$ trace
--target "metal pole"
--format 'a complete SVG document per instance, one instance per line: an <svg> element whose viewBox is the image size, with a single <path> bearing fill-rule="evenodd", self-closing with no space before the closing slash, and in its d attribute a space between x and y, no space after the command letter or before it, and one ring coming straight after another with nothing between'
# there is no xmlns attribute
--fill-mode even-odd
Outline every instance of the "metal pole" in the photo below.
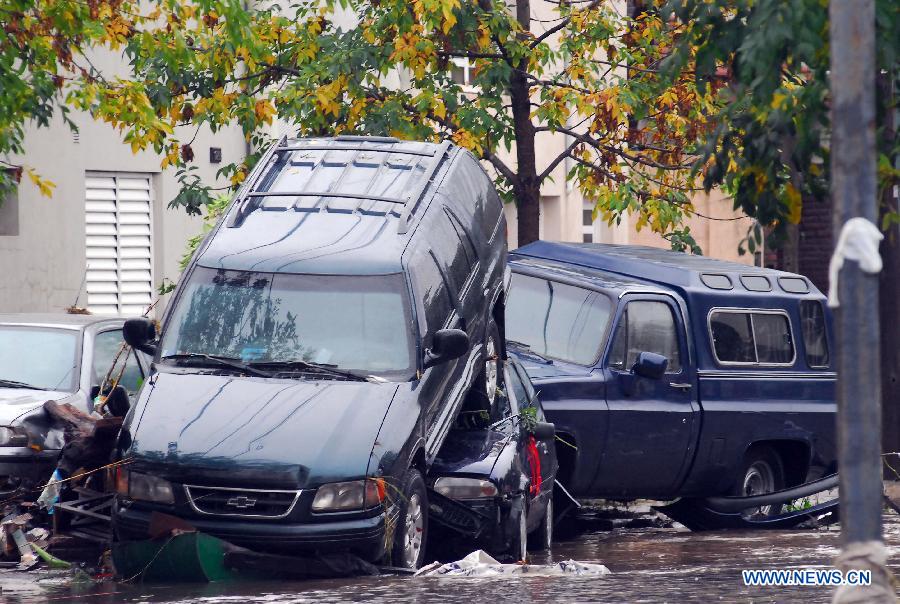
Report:
<svg viewBox="0 0 900 604"><path fill-rule="evenodd" d="M887 575L882 537L881 387L879 353L878 304L878 276L864 273L856 261L846 261L838 280L841 305L835 312L837 369L838 433L842 541L842 553L835 564L843 570L863 569L872 570L873 586L838 588L834 602L867 601L871 602L896 601L890 585L883 585ZM878 216L876 178L875 107L875 27L874 0L830 0L830 22L832 139L831 146L832 192L835 216L835 242L844 224L852 218L862 217L876 224Z"/></svg>

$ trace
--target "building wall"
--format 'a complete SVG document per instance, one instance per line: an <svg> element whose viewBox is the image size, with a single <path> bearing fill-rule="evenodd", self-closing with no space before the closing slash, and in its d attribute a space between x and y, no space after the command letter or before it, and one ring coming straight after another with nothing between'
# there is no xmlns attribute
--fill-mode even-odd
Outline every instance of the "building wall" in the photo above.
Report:
<svg viewBox="0 0 900 604"><path fill-rule="evenodd" d="M79 125L79 134L76 138L61 121L45 129L31 129L27 132L25 157L10 160L23 162L57 185L51 199L45 197L24 177L18 191L18 234L0 236L0 306L0 312L48 312L61 311L79 300L78 304L84 307L86 298L82 284L86 265L85 246L85 173L94 171L150 174L153 193L152 235L153 281L155 287L165 278L178 279L178 265L188 238L199 232L199 218L188 216L184 210L167 208L168 203L180 189L172 169L160 171L160 157L151 152L133 154L129 146L122 143L120 134L106 125L95 122L88 115L74 115L74 121ZM216 165L209 163L209 146L222 148L222 163L240 160L245 155L245 142L239 130L231 129L212 134L201 130L193 144L199 176L207 183L228 184L215 178Z"/></svg>

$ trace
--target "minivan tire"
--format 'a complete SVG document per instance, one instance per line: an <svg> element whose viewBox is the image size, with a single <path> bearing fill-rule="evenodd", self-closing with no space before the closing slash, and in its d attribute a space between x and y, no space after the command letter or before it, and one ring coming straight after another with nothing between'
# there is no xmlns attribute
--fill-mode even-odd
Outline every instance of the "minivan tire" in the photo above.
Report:
<svg viewBox="0 0 900 604"><path fill-rule="evenodd" d="M490 320L487 326L484 343L485 353L484 365L481 370L472 387L480 394L484 394L487 398L489 405L493 407L497 394L497 389L500 385L499 381L502 374L502 354L500 333L495 321Z"/></svg>
<svg viewBox="0 0 900 604"><path fill-rule="evenodd" d="M778 454L770 447L757 447L748 451L742 463L735 483L730 494L736 496L759 495L785 489L785 475L782 461ZM741 512L742 516L749 518L764 516L778 516L781 512L784 504L774 504L755 508L749 508Z"/></svg>
<svg viewBox="0 0 900 604"><path fill-rule="evenodd" d="M420 472L415 469L410 469L404 477L402 485L399 504L400 510L394 529L394 537L391 555L392 566L416 570L423 565L428 529L428 509L427 492L424 480Z"/></svg>

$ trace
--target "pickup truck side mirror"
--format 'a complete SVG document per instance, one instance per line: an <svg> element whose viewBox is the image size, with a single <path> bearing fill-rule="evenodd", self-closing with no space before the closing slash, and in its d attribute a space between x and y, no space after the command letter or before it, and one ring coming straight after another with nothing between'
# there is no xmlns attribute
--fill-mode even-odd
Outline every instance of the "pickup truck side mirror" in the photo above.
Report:
<svg viewBox="0 0 900 604"><path fill-rule="evenodd" d="M665 373L668 364L668 360L665 356L649 352L640 352L631 370L636 375L651 379L661 379Z"/></svg>
<svg viewBox="0 0 900 604"><path fill-rule="evenodd" d="M156 330L155 323L146 317L127 319L122 328L124 341L133 348L149 355L155 355L156 347L152 344L156 339Z"/></svg>
<svg viewBox="0 0 900 604"><path fill-rule="evenodd" d="M443 329L437 331L433 337L431 349L425 351L424 368L428 368L463 356L469 350L470 342L468 335L464 331L457 329Z"/></svg>

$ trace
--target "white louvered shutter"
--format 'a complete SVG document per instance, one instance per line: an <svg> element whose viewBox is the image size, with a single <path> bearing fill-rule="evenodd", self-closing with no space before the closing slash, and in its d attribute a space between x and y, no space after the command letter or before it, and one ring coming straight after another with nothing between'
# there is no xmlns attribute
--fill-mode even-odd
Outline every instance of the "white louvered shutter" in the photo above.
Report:
<svg viewBox="0 0 900 604"><path fill-rule="evenodd" d="M100 173L87 173L86 178L86 285L88 310L98 314L141 315L152 301L151 192L149 176Z"/></svg>

